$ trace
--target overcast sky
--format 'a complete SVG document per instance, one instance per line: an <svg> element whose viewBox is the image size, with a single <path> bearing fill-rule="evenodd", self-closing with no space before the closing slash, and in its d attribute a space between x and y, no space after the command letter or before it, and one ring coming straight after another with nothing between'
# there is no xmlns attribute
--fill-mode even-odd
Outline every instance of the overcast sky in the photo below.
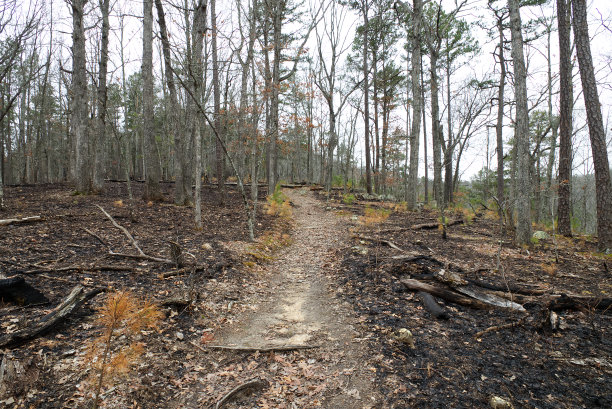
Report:
<svg viewBox="0 0 612 409"><path fill-rule="evenodd" d="M612 32L607 27L612 28L612 0L591 0L589 10L589 24L592 49L601 97L602 113L606 124L609 148L612 123ZM139 70L142 46L141 29L142 1L116 0L111 2L112 6L109 71L114 82L119 82L121 74L119 53L120 35L120 15L124 15L124 48L128 75ZM459 72L452 77L451 91L456 91L466 79L472 77L483 79L494 71L494 62L491 54L496 42L489 40L482 29L474 24L473 33L482 47L481 53L465 63ZM52 4L46 0L44 6L49 13L53 7L54 31L54 56L61 57L64 65L70 66L71 22L69 6L64 0L53 0ZM526 47L525 53L528 59L529 73L528 91L531 96L538 94L546 83L546 38ZM222 56L227 56L231 47L229 39L237 32L236 14L236 3L229 1L219 1L217 7L219 29L226 38L221 40ZM461 170L462 178L466 179L478 172L485 164L486 151L483 147L486 139L486 131L475 135L462 162ZM486 0L468 0L459 16L471 23L482 22L488 25L495 23L486 8ZM586 128L575 137L576 156L574 160L575 172L592 171L592 163L588 160L590 149ZM171 28L171 40L183 45L182 35L183 19L179 11L167 5L166 10ZM553 0L549 6L531 7L521 9L523 22L535 18L554 15ZM350 11L343 28L351 40L354 30L361 21L356 13ZM395 110L392 127L405 128L406 115L405 106ZM558 55L557 32L552 35L551 50L554 76L558 71ZM575 129L581 128L585 122L584 108L581 99L575 107ZM93 51L100 31L95 27L87 32L90 39L89 50ZM157 70L159 79L161 63L159 52L159 41L155 47L154 66ZM401 67L405 67L403 43L400 39L397 61ZM316 46L314 31L308 45L313 56ZM443 0L446 11L454 7L455 0ZM89 16L88 25L93 26L96 20L97 10ZM506 140L510 138L512 131L508 125L505 129ZM441 94L440 106L443 110L447 102ZM575 85L578 91L580 86L576 68ZM87 8L97 7L96 1L89 1ZM307 24L307 13L298 23ZM348 120L349 109L345 109L343 120ZM558 101L555 95L554 108L558 112ZM363 153L363 141L362 137L359 152ZM182 4L184 0L171 0ZM94 64L90 57L88 64ZM423 156L421 143L421 164ZM423 174L423 164L419 173ZM541 109L547 109L544 103ZM431 156L431 146L428 151Z"/></svg>

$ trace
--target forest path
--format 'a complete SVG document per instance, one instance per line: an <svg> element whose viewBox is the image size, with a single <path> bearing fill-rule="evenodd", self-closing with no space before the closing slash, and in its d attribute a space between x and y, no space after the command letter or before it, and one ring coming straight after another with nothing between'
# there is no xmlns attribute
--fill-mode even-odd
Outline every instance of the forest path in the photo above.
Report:
<svg viewBox="0 0 612 409"><path fill-rule="evenodd" d="M330 253L348 239L348 224L345 219L324 209L324 204L314 198L312 192L304 189L284 191L293 204L293 217L296 224L291 245L280 252L274 261L265 266L268 271L264 274L269 296L261 300L255 311L239 320L238 324L228 328L220 337L219 344L255 347L293 345L318 345L318 348L299 351L301 359L289 360L303 373L313 375L304 381L311 391L321 390L324 394L313 393L312 399L322 398L319 407L339 409L374 408L377 400L373 391L374 372L364 366L368 353L365 343L360 339L358 319L351 307L336 297L334 278L326 273L325 265L331 262ZM276 403L283 389L273 383L267 393ZM306 407L292 402L290 396L287 395L287 408ZM310 408L317 406L312 400ZM291 367L284 372L292 373ZM285 366L285 359L280 358Z"/></svg>

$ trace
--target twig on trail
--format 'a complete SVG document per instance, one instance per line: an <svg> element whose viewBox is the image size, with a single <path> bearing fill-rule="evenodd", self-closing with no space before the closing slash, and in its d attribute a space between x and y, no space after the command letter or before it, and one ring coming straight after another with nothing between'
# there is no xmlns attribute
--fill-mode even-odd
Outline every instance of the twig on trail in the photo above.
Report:
<svg viewBox="0 0 612 409"><path fill-rule="evenodd" d="M100 236L88 229L83 227L82 229L89 234L98 240L102 245L107 246L107 244Z"/></svg>
<svg viewBox="0 0 612 409"><path fill-rule="evenodd" d="M518 321L506 324L494 326L489 327L484 330L480 331L474 335L474 338L479 338L483 335L490 332L497 331L505 329L513 328L521 325L529 315L527 314L524 316L519 320Z"/></svg>
<svg viewBox="0 0 612 409"><path fill-rule="evenodd" d="M129 232L126 228L118 224L111 215L104 210L100 205L96 204L96 205L110 220L114 226L121 230L124 234L131 242L138 252L138 255L132 255L120 253L116 253L109 249L109 254L113 256L129 258L138 259L142 259L171 264L175 263L172 260L160 258L152 256L147 255L139 246L134 238Z"/></svg>
<svg viewBox="0 0 612 409"><path fill-rule="evenodd" d="M4 226L14 224L26 223L30 223L44 221L44 219L40 216L33 216L29 217L20 218L4 219L0 219L0 226Z"/></svg>
<svg viewBox="0 0 612 409"><path fill-rule="evenodd" d="M288 345L266 346L257 347L243 346L235 346L213 345L208 345L203 348L223 350L229 350L241 352L256 352L258 351L263 353L268 352L283 352L297 350L301 350L319 348L319 345Z"/></svg>
<svg viewBox="0 0 612 409"><path fill-rule="evenodd" d="M258 388L263 388L266 384L266 382L260 379L252 379L237 386L230 391L225 395L224 395L222 399L217 402L215 409L219 409L223 407L226 403L236 395L241 392L247 389Z"/></svg>
<svg viewBox="0 0 612 409"><path fill-rule="evenodd" d="M201 351L205 353L206 353L210 352L206 350L205 349L198 345L193 341L188 341L189 343Z"/></svg>

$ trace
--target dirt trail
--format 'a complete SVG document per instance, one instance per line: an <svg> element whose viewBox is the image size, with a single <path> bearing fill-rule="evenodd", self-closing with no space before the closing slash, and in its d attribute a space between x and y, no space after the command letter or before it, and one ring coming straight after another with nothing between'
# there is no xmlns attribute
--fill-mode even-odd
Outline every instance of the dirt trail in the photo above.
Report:
<svg viewBox="0 0 612 409"><path fill-rule="evenodd" d="M332 278L325 274L324 265L329 262L329 252L339 246L348 236L347 222L331 212L324 211L324 206L308 190L287 190L287 194L294 205L293 216L296 222L292 245L282 251L274 262L267 265L270 293L268 299L262 300L256 311L240 320L238 324L225 331L219 343L227 345L265 346L278 345L319 345L319 348L302 352L314 361L326 363L321 367L325 372L320 380L334 386L327 388L321 407L338 409L372 408L377 406L372 384L373 371L363 366L367 356L366 348L359 335L357 318L353 310L334 296L335 286Z"/></svg>

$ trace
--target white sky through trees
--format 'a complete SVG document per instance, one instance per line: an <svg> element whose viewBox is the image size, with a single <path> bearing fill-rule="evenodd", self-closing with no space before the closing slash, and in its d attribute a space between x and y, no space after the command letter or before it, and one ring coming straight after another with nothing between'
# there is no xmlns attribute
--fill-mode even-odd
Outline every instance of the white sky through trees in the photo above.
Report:
<svg viewBox="0 0 612 409"><path fill-rule="evenodd" d="M590 0L589 5L589 32L592 38L591 44L610 156L612 149L612 0ZM140 70L142 47L142 1L116 0L111 2L109 58L109 83L121 83L121 70L119 52L120 22L123 18L127 76ZM494 20L486 5L486 0L467 0L459 16L472 24L473 36L478 39L481 49L478 56L457 61L462 66L451 78L451 94L457 95L468 78L497 80L498 75L492 53L498 40L488 38L482 26L494 26ZM18 4L22 15L39 6L46 25L53 19L53 60L55 75L60 61L67 70L71 65L71 36L72 25L69 2L62 0L35 0ZM574 139L574 174L592 173L588 133L576 60L574 66L574 98L579 97L574 108L574 130L579 130ZM545 89L547 80L546 53L546 35L525 47L528 70L528 93L531 105ZM217 3L220 61L227 60L238 41L237 3L225 0ZM460 178L466 180L478 172L486 163L486 127L471 139L468 150L461 159ZM175 57L180 59L184 43L184 17L181 11L184 0L164 1L171 43L175 45ZM89 1L86 6L88 69L94 72L97 68L97 56L100 32L98 1ZM556 31L555 0L544 6L521 8L522 24L533 19L555 17L554 27ZM558 113L558 35L554 30L551 41L552 66L554 86L553 111ZM389 133L398 127L404 130L406 126L405 93L404 88L399 106L393 113ZM158 26L154 22L154 66L157 88L161 85L161 46L157 34ZM300 19L284 28L285 32L298 31L307 25L310 19L308 4L299 6L304 13ZM354 11L349 11L344 28L351 42L354 37L354 30L362 21ZM440 105L444 126L446 123L446 78L440 72ZM406 34L402 34L397 45L397 65L404 70L406 66L404 47ZM41 55L45 55L48 45L48 24L37 41ZM491 129L489 151L491 167L495 169L495 134ZM314 29L308 44L310 57L316 62L316 39ZM511 139L510 109L506 108L505 141ZM364 147L362 121L361 116L358 121L361 127L357 156L363 156ZM348 122L351 108L348 104L337 122ZM427 117L428 151L431 156L431 122ZM445 11L454 8L455 0L442 0ZM423 175L423 144L420 143L420 163L419 177ZM492 103L490 121L493 126L495 119L496 102ZM506 98L512 98L512 82L506 86ZM234 81L238 82L238 65L235 60L232 69L237 72ZM538 109L548 110L545 98ZM428 59L425 54L423 60L426 76ZM429 97L426 96L426 113L429 117ZM365 160L358 157L356 163L365 165ZM397 25L398 32L405 33L404 27ZM298 75L303 77L307 72L298 69ZM323 118L320 123L325 128L327 124ZM322 111L327 110L321 98ZM303 62L300 67L306 69L307 65ZM313 1L313 8L320 3ZM501 6L507 0L499 0ZM210 60L207 69L211 71ZM212 107L212 97L208 104ZM353 94L358 97L359 90ZM511 59L508 51L506 58ZM340 143L344 137L340 134Z"/></svg>

